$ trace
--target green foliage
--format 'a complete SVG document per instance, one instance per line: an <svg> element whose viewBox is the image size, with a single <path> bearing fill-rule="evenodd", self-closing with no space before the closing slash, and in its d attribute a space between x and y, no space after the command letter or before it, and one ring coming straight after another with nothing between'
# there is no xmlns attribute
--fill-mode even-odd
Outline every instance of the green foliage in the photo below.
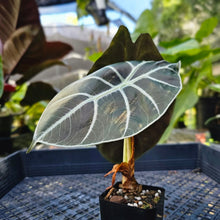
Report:
<svg viewBox="0 0 220 220"><path fill-rule="evenodd" d="M213 17L217 17L218 20L220 20L220 16L219 12L220 8L220 4L219 0L159 0L153 0L151 4L152 6L151 12L154 17L154 21L159 30L159 33L157 37L160 41L169 41L187 36L191 37L195 35L195 31L200 27L202 22L206 19ZM219 30L220 26L218 26L215 32L216 37L213 41L219 42L218 38L219 36ZM210 27L208 22L206 28L207 28L206 33L211 32L214 22Z"/></svg>
<svg viewBox="0 0 220 220"><path fill-rule="evenodd" d="M202 23L200 28L197 32L195 36L196 39L200 42L204 39L202 38L208 37L213 31L217 25L218 23L218 19L216 17L212 17L208 19L207 19Z"/></svg>
<svg viewBox="0 0 220 220"><path fill-rule="evenodd" d="M77 14L78 18L80 18L86 15L88 15L88 12L86 10L86 6L89 4L90 0L77 0Z"/></svg>
<svg viewBox="0 0 220 220"><path fill-rule="evenodd" d="M24 112L24 108L20 105L21 100L24 98L27 90L28 85L26 84L22 84L24 85L18 86L17 85L16 92L14 92L12 96L11 96L9 101L5 103L5 107L10 111L10 114L17 115L15 114L20 114Z"/></svg>
<svg viewBox="0 0 220 220"><path fill-rule="evenodd" d="M93 62L95 62L102 56L103 52L94 52L94 53L88 56L88 59Z"/></svg>
<svg viewBox="0 0 220 220"><path fill-rule="evenodd" d="M43 101L39 101L41 102L37 102L34 104L29 108L27 110L24 116L24 122L28 127L30 130L34 132L35 129L40 117L45 109L48 103L49 102Z"/></svg>
<svg viewBox="0 0 220 220"><path fill-rule="evenodd" d="M7 110L7 115L8 113L17 117L15 117L14 130L16 130L20 125L21 127L21 122L25 125L33 132L35 128L39 119L45 108L48 102L46 101L38 101L44 99L45 99L45 95L43 95L44 92L51 91L51 93L47 94L48 98L49 101L56 93L53 89L49 84L45 84L41 85L42 87L41 91L38 90L38 86L34 87L36 83L32 83L29 87L27 83L25 83L20 86L17 86L16 90L13 94L8 102L7 101L4 108L8 109ZM29 99L30 96L25 95L29 92L37 96L32 98L34 99ZM51 88L49 89L44 89L45 85L49 86ZM31 90L35 89L36 87L37 91L32 92ZM36 82L38 83L36 84L40 83L42 82ZM39 94L36 94L37 92L38 91Z"/></svg>
<svg viewBox="0 0 220 220"><path fill-rule="evenodd" d="M215 17L209 18L202 23L201 27L195 35L195 37L189 38L185 38L181 40L175 39L169 42L161 42L160 45L164 47L162 54L165 60L171 62L175 62L181 59L182 65L182 72L181 76L184 84L183 89L180 94L177 98L172 118L170 124L168 128L159 142L164 142L169 136L172 130L176 125L181 116L185 113L186 110L191 108L195 106L199 98L199 95L208 95L213 93L211 90L217 91L220 83L219 76L213 75L212 68L213 62L219 59L220 52L219 48L213 49L209 42L206 39L213 31L217 24L217 21ZM206 25L210 25L206 32Z"/></svg>
<svg viewBox="0 0 220 220"><path fill-rule="evenodd" d="M138 20L136 24L136 26L134 32L132 34L132 39L136 40L141 33L149 33L153 39L158 33L158 29L157 24L156 22L155 24L154 15L151 10L146 9L148 10L143 11Z"/></svg>

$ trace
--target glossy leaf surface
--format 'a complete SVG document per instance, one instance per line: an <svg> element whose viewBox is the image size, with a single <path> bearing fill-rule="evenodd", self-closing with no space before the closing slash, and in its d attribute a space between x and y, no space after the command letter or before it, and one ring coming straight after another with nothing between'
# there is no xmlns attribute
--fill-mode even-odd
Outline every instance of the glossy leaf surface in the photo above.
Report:
<svg viewBox="0 0 220 220"><path fill-rule="evenodd" d="M42 116L35 132L32 145L30 149L38 142L66 147L79 146L88 146L118 140L138 134L159 119L166 111L172 103L181 89L181 81L178 73L179 67L178 63L169 63L165 61L128 61L106 66L84 78L71 84L62 90L49 104Z"/></svg>

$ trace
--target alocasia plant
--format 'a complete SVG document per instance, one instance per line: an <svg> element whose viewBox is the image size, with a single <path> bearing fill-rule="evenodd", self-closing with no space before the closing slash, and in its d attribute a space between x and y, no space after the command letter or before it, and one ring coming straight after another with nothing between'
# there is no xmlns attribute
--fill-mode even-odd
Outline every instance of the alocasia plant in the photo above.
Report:
<svg viewBox="0 0 220 220"><path fill-rule="evenodd" d="M134 178L134 149L138 149L141 144L135 141L135 137L149 129L151 127L150 131L157 133L157 129L151 129L154 124L167 114L175 99L181 89L181 80L179 74L180 63L169 63L163 60L156 61L150 60L140 60L141 54L144 56L152 56L142 48L137 47L140 51L139 60L130 60L129 56L125 57L121 57L121 62L114 63L117 57L108 57L113 64L105 65L109 51L118 49L120 55L127 50L131 55L136 46L129 39L125 42L130 46L130 51L122 46L121 41L116 40L122 34L125 36L128 32L122 26L109 48L98 61L94 65L90 74L84 78L71 84L58 93L51 101L44 112L35 131L32 144L29 149L29 151L39 142L64 147L69 147L80 146L84 147L123 140L126 140L124 145L129 156L124 155L124 162L114 166L112 171L107 174L113 173L113 184L115 175L119 170L128 180L126 183L127 187L133 187L137 184ZM139 39L136 45L140 46L143 41ZM146 38L150 39L148 34L140 38ZM147 146L140 154L150 148ZM117 49L114 44L121 44ZM113 158L119 156L114 153ZM160 131L157 135L160 137L161 133ZM95 69L99 64L100 68ZM132 169L132 172L125 172ZM111 151L111 146L107 149ZM148 44L147 47L152 47Z"/></svg>
<svg viewBox="0 0 220 220"><path fill-rule="evenodd" d="M181 82L178 74L179 64L171 64L164 61L127 61L106 66L86 77L71 84L61 91L48 105L46 110L41 118L41 123L38 124L34 138L34 143L39 142L60 146L68 147L75 146L86 146L119 140L136 135L151 125L163 115L176 97L180 90L181 86Z"/></svg>

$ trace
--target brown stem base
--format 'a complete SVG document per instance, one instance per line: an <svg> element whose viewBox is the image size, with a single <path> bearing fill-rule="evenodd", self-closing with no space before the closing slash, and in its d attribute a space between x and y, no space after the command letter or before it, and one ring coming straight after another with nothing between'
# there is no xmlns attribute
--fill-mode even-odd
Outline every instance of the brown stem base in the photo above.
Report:
<svg viewBox="0 0 220 220"><path fill-rule="evenodd" d="M115 182L115 180L117 172L118 172L122 173L124 180L122 184L122 188L127 189L135 190L139 190L139 185L136 180L134 176L134 169L135 161L134 154L135 150L134 145L134 139L132 136L132 152L130 160L127 162L123 162L119 164L115 164L112 169L112 170L105 174L105 177L113 173L112 178L112 185L106 189L112 188Z"/></svg>

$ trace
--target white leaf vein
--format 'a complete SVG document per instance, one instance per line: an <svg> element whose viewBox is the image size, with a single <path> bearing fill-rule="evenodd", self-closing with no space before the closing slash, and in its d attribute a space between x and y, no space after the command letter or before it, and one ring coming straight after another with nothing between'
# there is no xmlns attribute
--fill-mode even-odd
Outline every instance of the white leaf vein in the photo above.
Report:
<svg viewBox="0 0 220 220"><path fill-rule="evenodd" d="M145 90L138 86L134 84L133 85L129 85L132 87L136 89L150 100L151 103L153 104L157 111L158 115L160 114L160 111L157 104L150 94L148 94Z"/></svg>
<svg viewBox="0 0 220 220"><path fill-rule="evenodd" d="M119 91L121 94L124 100L126 108L126 112L127 114L125 128L123 136L126 134L128 128L130 117L130 107L128 99L124 91L120 89Z"/></svg>
<svg viewBox="0 0 220 220"><path fill-rule="evenodd" d="M94 103L94 114L93 115L91 124L87 133L81 142L82 143L87 139L91 132L95 124L97 118L98 106L97 101L92 102Z"/></svg>

